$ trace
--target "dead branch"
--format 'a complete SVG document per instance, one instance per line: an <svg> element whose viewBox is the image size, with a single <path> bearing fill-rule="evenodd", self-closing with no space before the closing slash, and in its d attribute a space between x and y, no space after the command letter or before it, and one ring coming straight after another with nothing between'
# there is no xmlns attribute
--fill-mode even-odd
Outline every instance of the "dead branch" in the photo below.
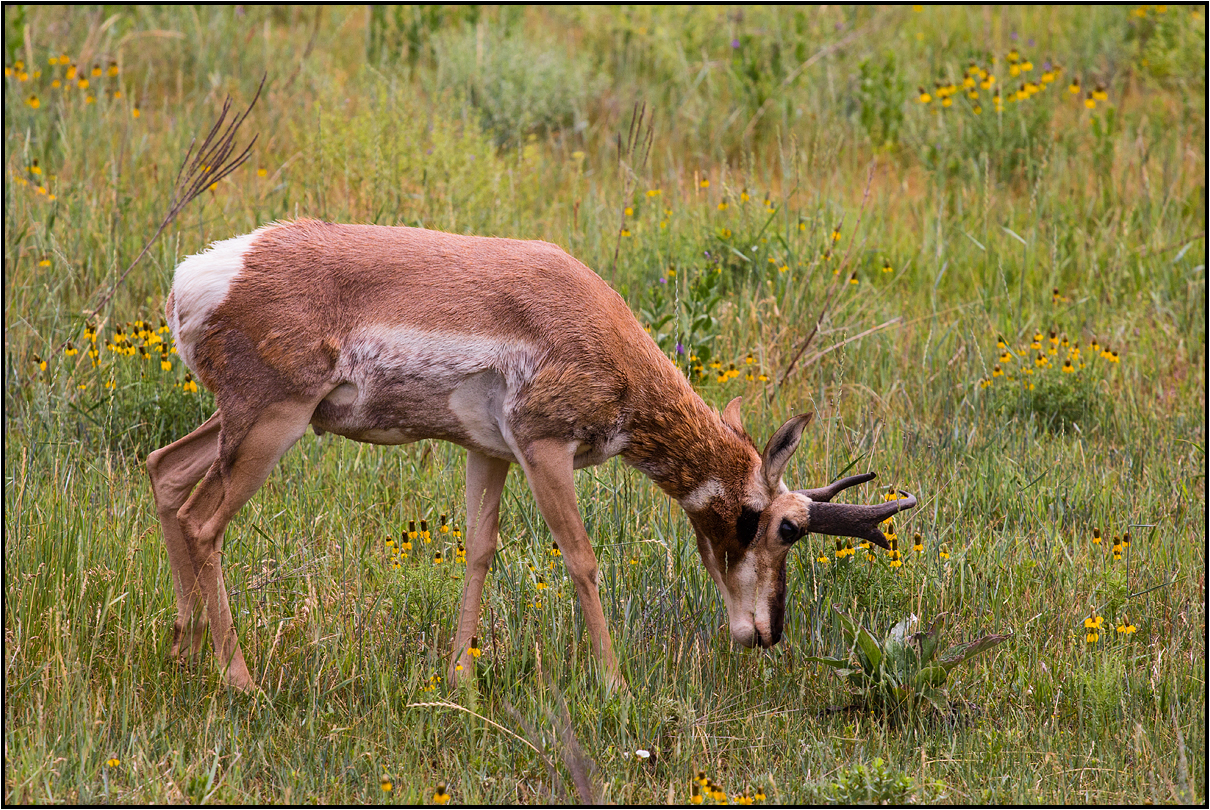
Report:
<svg viewBox="0 0 1210 810"><path fill-rule="evenodd" d="M267 73L262 78L255 95L245 111L236 117L223 129L231 104L230 95L226 98L219 116L195 154L196 137L193 139L180 167L170 196L167 214L141 251L93 308L93 313L100 312L110 301L127 276L148 251L157 238L185 207L203 192L232 173L246 161L259 135L255 134L245 148L236 157L230 158L235 149L235 135L259 98L267 78Z"/></svg>

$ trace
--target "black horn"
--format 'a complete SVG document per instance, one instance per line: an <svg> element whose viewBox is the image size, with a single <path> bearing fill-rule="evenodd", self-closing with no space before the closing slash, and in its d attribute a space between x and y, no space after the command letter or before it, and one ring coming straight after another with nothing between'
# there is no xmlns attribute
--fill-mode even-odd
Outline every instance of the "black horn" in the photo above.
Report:
<svg viewBox="0 0 1210 810"><path fill-rule="evenodd" d="M876 473L869 472L862 474L843 478L825 487L813 489L795 491L817 502L828 502L843 490L871 480L876 479Z"/></svg>
<svg viewBox="0 0 1210 810"><path fill-rule="evenodd" d="M917 506L917 499L909 493L899 491L897 499L876 505L836 504L813 498L808 511L809 521L805 528L807 532L839 536L848 536L870 541L886 549L890 549L890 544L877 526L899 512ZM820 491L830 497L846 487L840 486L853 479L844 479ZM855 476L854 479L870 480L872 473L865 476ZM798 491L810 498L812 490Z"/></svg>

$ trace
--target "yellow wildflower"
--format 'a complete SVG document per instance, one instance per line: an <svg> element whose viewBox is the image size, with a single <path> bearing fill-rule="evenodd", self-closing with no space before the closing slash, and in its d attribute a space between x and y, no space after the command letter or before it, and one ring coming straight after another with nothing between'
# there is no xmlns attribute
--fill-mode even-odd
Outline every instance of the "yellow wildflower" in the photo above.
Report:
<svg viewBox="0 0 1210 810"><path fill-rule="evenodd" d="M449 801L450 796L446 791L447 787L444 782L439 782L432 798L432 802L435 804L444 805Z"/></svg>

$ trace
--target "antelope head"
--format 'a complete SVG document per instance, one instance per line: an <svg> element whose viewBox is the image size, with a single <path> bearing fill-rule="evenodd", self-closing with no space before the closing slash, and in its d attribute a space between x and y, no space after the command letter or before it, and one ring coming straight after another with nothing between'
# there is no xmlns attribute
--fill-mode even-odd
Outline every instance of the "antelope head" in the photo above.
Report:
<svg viewBox="0 0 1210 810"><path fill-rule="evenodd" d="M738 397L723 410L723 422L747 442L748 458L733 465L735 473L728 482L711 480L682 503L693 525L701 558L724 598L732 640L744 646L772 647L781 639L785 613L787 557L795 544L809 532L866 539L886 549L891 546L877 526L898 512L916 506L916 497L903 492L897 500L871 506L830 503L831 499L845 489L876 478L874 472L848 477L821 488L789 491L781 478L813 414L796 415L779 428L760 453L740 424Z"/></svg>

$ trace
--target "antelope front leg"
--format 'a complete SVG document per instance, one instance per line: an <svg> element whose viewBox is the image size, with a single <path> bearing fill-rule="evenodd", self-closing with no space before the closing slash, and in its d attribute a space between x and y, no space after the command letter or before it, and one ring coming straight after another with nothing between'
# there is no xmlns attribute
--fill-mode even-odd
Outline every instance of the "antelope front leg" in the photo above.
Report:
<svg viewBox="0 0 1210 810"><path fill-rule="evenodd" d="M447 680L454 684L462 674L471 672L474 660L469 651L470 641L476 635L485 580L495 554L498 536L499 505L510 462L486 456L468 448L466 480L467 523L466 564L466 577Z"/></svg>
<svg viewBox="0 0 1210 810"><path fill-rule="evenodd" d="M612 688L625 688L625 683L614 654L599 595L597 562L577 505L574 483L574 446L558 440L538 440L526 445L519 457L540 511L553 534L575 586L586 626L593 644L594 651L604 670L607 681Z"/></svg>

